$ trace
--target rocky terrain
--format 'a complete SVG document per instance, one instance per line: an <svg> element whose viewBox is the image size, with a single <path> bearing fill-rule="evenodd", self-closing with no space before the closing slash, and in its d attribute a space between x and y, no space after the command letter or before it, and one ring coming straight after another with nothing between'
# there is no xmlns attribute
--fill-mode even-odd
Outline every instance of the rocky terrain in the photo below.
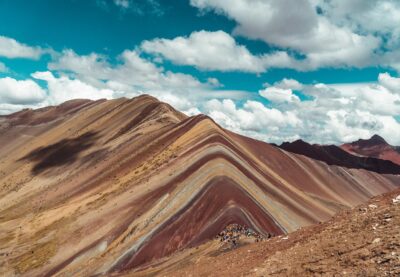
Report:
<svg viewBox="0 0 400 277"><path fill-rule="evenodd" d="M348 210L341 211L329 221L313 226L302 228L288 235L276 237L259 243L244 244L238 247L227 249L225 245L214 241L196 249L190 249L183 253L171 258L175 263L168 261L161 270L157 271L157 268L150 268L137 273L138 276L144 276L148 274L155 274L161 276L400 276L400 188L396 191L374 198L367 203ZM184 262L175 262L179 258Z"/></svg>
<svg viewBox="0 0 400 277"><path fill-rule="evenodd" d="M24 111L0 118L0 276L87 276L106 275L111 276L161 273L177 264L176 275L187 260L188 267L195 256L206 259L205 253L213 248L212 257L231 252L232 247L241 247L260 238L259 246L267 242L263 238L279 241L301 228L327 221L338 212L361 204L373 197L399 188L400 176L393 174L379 174L369 170L340 167L288 152L269 144L244 137L221 128L209 117L202 115L188 117L147 94L131 99L101 100L97 101L79 100L70 101L56 107ZM236 228L227 230L231 225L250 230L256 234L248 237L240 232L242 238L234 243L222 241L217 236L225 230L236 236Z"/></svg>

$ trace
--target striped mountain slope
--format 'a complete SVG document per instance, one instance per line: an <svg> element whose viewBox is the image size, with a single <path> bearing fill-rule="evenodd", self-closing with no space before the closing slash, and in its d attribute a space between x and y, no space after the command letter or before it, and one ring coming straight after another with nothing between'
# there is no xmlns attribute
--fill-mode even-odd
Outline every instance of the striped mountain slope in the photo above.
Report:
<svg viewBox="0 0 400 277"><path fill-rule="evenodd" d="M400 185L400 175L382 175L371 171L331 166L225 130L208 117L203 115L188 117L150 96L144 95L131 99L102 100L98 101L76 100L54 107L25 111L0 118L0 256L0 276L22 275L29 276L87 276L133 272L145 266L155 264L181 249L197 246L212 238L228 225L234 223L248 226L262 234L278 235L289 233L301 227L327 220L339 210L359 204L376 195L393 190Z"/></svg>

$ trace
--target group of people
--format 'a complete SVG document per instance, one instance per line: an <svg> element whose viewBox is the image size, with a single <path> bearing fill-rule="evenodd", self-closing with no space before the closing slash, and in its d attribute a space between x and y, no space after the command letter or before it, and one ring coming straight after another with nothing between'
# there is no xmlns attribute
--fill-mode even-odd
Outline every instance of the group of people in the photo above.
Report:
<svg viewBox="0 0 400 277"><path fill-rule="evenodd" d="M234 247L238 245L238 240L243 236L249 238L254 238L255 242L258 242L263 240L267 237L265 237L257 232L248 227L237 224L233 224L229 225L215 237L221 241L219 242L225 242L229 243ZM267 238L268 238L272 235L269 235L269 233Z"/></svg>

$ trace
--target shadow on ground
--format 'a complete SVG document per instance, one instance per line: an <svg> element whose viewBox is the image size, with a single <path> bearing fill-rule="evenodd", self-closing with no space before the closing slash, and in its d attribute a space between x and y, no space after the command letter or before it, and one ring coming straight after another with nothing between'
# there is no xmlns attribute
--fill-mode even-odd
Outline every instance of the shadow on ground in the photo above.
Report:
<svg viewBox="0 0 400 277"><path fill-rule="evenodd" d="M27 155L19 160L28 160L36 162L36 163L32 169L32 173L35 175L39 174L49 169L54 167L58 167L70 164L76 161L78 157L79 153L90 148L98 139L97 133L93 132L88 132L80 136L72 139L64 139L54 144L45 147L41 147L32 151Z"/></svg>

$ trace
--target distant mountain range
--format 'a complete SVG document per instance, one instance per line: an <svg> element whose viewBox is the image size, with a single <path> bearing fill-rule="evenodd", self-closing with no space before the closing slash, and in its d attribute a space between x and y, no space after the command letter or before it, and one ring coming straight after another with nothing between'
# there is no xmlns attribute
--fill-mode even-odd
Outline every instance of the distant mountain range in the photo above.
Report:
<svg viewBox="0 0 400 277"><path fill-rule="evenodd" d="M365 140L361 139L357 141L350 143L344 144L340 147L344 150L352 154L368 157L371 157L391 161L396 164L400 165L400 146L393 146L389 144L381 137L377 135L373 135L370 139Z"/></svg>
<svg viewBox="0 0 400 277"><path fill-rule="evenodd" d="M131 99L101 100L97 101L77 100L67 102L59 106L33 110L26 110L0 118L0 243L1 247L0 276L52 276L57 274L67 276L89 276L131 274L146 269L151 271L168 262L169 257L185 249L200 247L211 241L229 224L238 224L254 231L267 238L288 234L302 227L326 221L339 211L365 202L372 197L398 188L400 183L399 165L381 159L355 156L335 146L318 146L299 141L278 147L233 133L221 127L205 115L189 117L151 96L144 95ZM364 152L354 146L350 151Z"/></svg>
<svg viewBox="0 0 400 277"><path fill-rule="evenodd" d="M395 147L391 146L382 138L376 135L370 138L372 139L364 140L359 140L355 142L339 146L331 145L326 145L310 144L301 140L297 140L291 143L287 142L283 143L279 147L287 151L309 157L313 159L322 161L330 165L342 166L348 168L353 168L364 169L384 174L400 174L400 156Z"/></svg>

